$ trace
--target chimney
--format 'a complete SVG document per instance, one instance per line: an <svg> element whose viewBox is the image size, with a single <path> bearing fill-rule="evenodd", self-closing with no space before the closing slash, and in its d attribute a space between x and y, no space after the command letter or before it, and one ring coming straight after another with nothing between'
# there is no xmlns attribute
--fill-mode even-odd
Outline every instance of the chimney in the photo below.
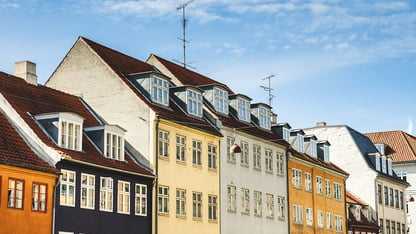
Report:
<svg viewBox="0 0 416 234"><path fill-rule="evenodd" d="M276 114L273 112L271 112L271 124L272 126L277 124L277 114Z"/></svg>
<svg viewBox="0 0 416 234"><path fill-rule="evenodd" d="M316 126L319 127L327 126L327 123L325 122L318 122L317 121Z"/></svg>
<svg viewBox="0 0 416 234"><path fill-rule="evenodd" d="M28 83L32 84L33 85L37 85L36 65L35 63L28 61L19 61L21 62L16 62L14 68L14 74L15 76L23 79Z"/></svg>

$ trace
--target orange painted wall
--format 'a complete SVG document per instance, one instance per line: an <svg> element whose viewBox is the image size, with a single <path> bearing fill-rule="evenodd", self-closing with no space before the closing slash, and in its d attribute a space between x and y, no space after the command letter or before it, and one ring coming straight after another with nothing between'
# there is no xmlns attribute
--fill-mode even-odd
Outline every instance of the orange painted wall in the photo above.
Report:
<svg viewBox="0 0 416 234"><path fill-rule="evenodd" d="M342 176L338 176L329 173L329 170L324 169L314 166L302 163L292 157L288 161L288 183L289 191L288 189L289 197L289 217L290 233L297 233L301 234L306 233L346 233L345 193L344 195L345 185L344 179ZM302 189L296 188L292 186L292 167L302 171ZM294 224L293 219L293 204L303 206L303 224ZM342 186L342 200L340 201L333 198L333 182L340 183ZM343 232L337 232L335 229L335 215L339 215L343 216ZM305 190L305 172L311 173L312 177L312 193ZM306 224L306 208L313 208L313 226L307 226ZM317 210L322 210L324 213L324 228L318 228L318 223ZM316 176L322 176L322 195L316 193ZM331 198L326 197L325 192L325 179L329 179L331 182ZM332 230L327 230L326 225L326 212L332 213Z"/></svg>
<svg viewBox="0 0 416 234"><path fill-rule="evenodd" d="M48 233L48 234L52 233L52 229L53 191L57 175L50 173L41 172L17 167L0 164L0 233L16 234L25 233ZM8 197L8 182L9 178L19 179L24 181L23 209L7 208ZM32 182L37 182L47 184L47 199L46 212L32 211L31 203L32 203Z"/></svg>

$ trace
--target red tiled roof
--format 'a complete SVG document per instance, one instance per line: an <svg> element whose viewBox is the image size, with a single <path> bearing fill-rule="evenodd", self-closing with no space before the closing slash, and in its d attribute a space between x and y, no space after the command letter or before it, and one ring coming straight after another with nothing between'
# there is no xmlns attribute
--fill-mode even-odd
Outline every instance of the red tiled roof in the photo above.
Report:
<svg viewBox="0 0 416 234"><path fill-rule="evenodd" d="M0 163L15 166L49 172L57 173L58 170L37 156L26 143L7 119L4 114L0 112Z"/></svg>
<svg viewBox="0 0 416 234"><path fill-rule="evenodd" d="M414 161L416 160L416 137L415 137L404 132L399 130L395 131L389 131L368 133L364 134L374 143L383 143L388 147L385 147L385 152L386 156L392 157L393 162L397 162Z"/></svg>
<svg viewBox="0 0 416 234"><path fill-rule="evenodd" d="M51 147L56 149L61 155L77 160L99 165L148 175L152 175L151 173L136 163L127 154L125 158L126 162L123 162L105 158L89 140L87 137L83 137L83 151L79 152L58 147L52 141L35 121L32 117L33 115L58 112L70 112L75 113L85 118L83 126L86 127L97 126L101 124L76 96L70 95L54 89L41 85L31 85L22 79L2 72L0 72L0 92L8 101L30 127L44 143Z"/></svg>
<svg viewBox="0 0 416 234"><path fill-rule="evenodd" d="M362 211L360 211L360 220L358 221L355 216L356 215L352 214L350 209L348 209L348 226L349 226L348 230L359 230L364 231L368 230L370 232L374 232L374 230L378 230L380 228L379 227L376 222L373 222L369 221ZM361 206L367 206L369 205L348 191L346 191L346 203L355 204L357 204Z"/></svg>
<svg viewBox="0 0 416 234"><path fill-rule="evenodd" d="M117 73L119 77L126 85L130 87L143 102L147 103L149 107L163 118L186 125L190 127L200 129L200 130L209 132L214 135L221 136L220 132L205 120L191 117L188 115L178 106L174 102L170 101L170 109L151 104L125 77L127 75L137 73L152 72L156 71L153 66L134 58L104 46L85 38L81 37L80 39L85 41L97 54L97 55L103 59L105 63L113 69Z"/></svg>
<svg viewBox="0 0 416 234"><path fill-rule="evenodd" d="M362 206L368 206L368 204L363 201L359 198L351 193L352 192L347 191L346 194L346 201L347 203L358 204Z"/></svg>

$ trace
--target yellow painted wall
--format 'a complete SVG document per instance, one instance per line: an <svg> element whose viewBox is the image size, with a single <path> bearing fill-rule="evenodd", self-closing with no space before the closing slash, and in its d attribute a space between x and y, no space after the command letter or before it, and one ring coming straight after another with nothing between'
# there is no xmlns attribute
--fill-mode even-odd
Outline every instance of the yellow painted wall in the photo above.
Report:
<svg viewBox="0 0 416 234"><path fill-rule="evenodd" d="M341 175L336 175L329 170L306 163L304 163L293 156L289 158L288 164L289 206L288 205L289 213L289 217L290 233L346 233L345 192L345 184L344 179ZM294 188L292 185L292 167L302 171L302 189ZM299 205L303 207L303 225L293 223L293 204ZM342 186L342 199L341 201L334 199L333 182L340 183ZM339 215L343 216L343 232L336 232L335 225L335 215ZM311 173L312 177L312 192L307 192L305 188L305 172ZM313 208L313 226L306 226L306 208ZM324 213L324 224L323 228L318 228L318 220L317 211L321 209ZM322 195L318 194L316 191L316 176L322 176ZM331 198L326 198L325 187L325 180L327 179L331 180ZM327 230L326 216L326 212L332 213L332 230Z"/></svg>
<svg viewBox="0 0 416 234"><path fill-rule="evenodd" d="M158 184L169 187L169 215L158 214L158 233L163 234L173 233L192 234L214 234L220 232L220 210L219 167L219 145L220 137L168 121L162 119L159 125L159 129L169 132L169 159L158 157ZM186 218L176 216L176 189L186 189ZM192 210L192 192L198 192L202 193L202 219L198 220L193 219ZM186 136L186 163L177 162L176 157L176 135ZM202 142L202 167L192 165L192 139L198 140ZM208 221L208 195L217 195L217 222ZM208 169L208 143L217 146L217 170Z"/></svg>
<svg viewBox="0 0 416 234"><path fill-rule="evenodd" d="M48 173L0 164L0 178L1 176L0 185L0 233L16 234L25 233L48 233L48 234L52 233L52 221L53 199L53 191L57 175ZM23 209L7 208L8 196L8 182L9 178L19 179L24 181ZM46 212L42 212L32 211L31 205L32 201L32 182L37 182L47 184L47 201Z"/></svg>

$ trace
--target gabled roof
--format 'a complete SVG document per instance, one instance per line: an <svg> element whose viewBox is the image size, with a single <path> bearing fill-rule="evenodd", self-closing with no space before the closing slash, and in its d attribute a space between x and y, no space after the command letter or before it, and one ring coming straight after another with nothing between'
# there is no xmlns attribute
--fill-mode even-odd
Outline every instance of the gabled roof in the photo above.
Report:
<svg viewBox="0 0 416 234"><path fill-rule="evenodd" d="M0 163L3 164L25 168L48 172L57 173L58 171L57 169L43 160L37 156L18 133L6 117L1 111L0 114Z"/></svg>
<svg viewBox="0 0 416 234"><path fill-rule="evenodd" d="M155 58L164 66L184 85L206 86L214 84L218 84L228 88L229 96L241 95L245 96L246 95L240 94L236 94L224 84L205 76L187 69L172 62L166 60L153 54L149 56L153 56ZM270 131L263 129L252 122L248 123L248 122L238 120L237 116L232 115L230 111L229 114L225 115L219 112L217 116L224 125L239 131L241 131L251 135L257 136L270 141L283 145L288 146L289 144L284 140L270 130ZM209 104L205 101L206 106L214 113L216 112L213 106ZM247 98L251 100L252 99L246 96Z"/></svg>
<svg viewBox="0 0 416 234"><path fill-rule="evenodd" d="M363 201L359 198L351 193L352 192L347 191L346 194L346 203L357 204L363 206L368 206L368 204L367 203Z"/></svg>
<svg viewBox="0 0 416 234"><path fill-rule="evenodd" d="M388 131L380 132L366 133L365 135L370 138L373 143L383 143L386 145L385 150L385 155L392 157L393 162L397 162L416 161L416 137L399 130L394 131Z"/></svg>
<svg viewBox="0 0 416 234"><path fill-rule="evenodd" d="M151 65L132 57L92 41L83 37L78 38L85 42L119 77L134 93L156 113L163 118L186 125L190 127L205 131L218 136L221 136L220 132L215 127L205 120L192 117L189 115L176 104L172 101L170 101L170 108L166 108L159 105L154 105L142 94L138 88L127 79L127 76L140 73L147 73L151 72L161 74Z"/></svg>
<svg viewBox="0 0 416 234"><path fill-rule="evenodd" d="M356 215L352 214L350 209L348 209L348 226L349 226L348 230L356 229L357 227L357 230L367 230L373 232L379 229L379 227L376 222L377 221L372 221L368 220L366 216L364 215L362 210L360 210L360 220L358 221L355 216ZM366 207L369 205L363 201L359 198L348 191L346 193L346 203L354 204L355 205L359 205L362 207Z"/></svg>
<svg viewBox="0 0 416 234"><path fill-rule="evenodd" d="M76 113L84 118L83 127L89 127L101 125L100 123L81 101L78 97L64 93L42 85L31 85L22 79L2 72L0 72L0 92L7 100L21 117L45 144L54 149L65 158L72 159L84 162L127 171L148 175L152 175L150 172L134 162L132 158L126 154L125 158L125 162L118 161L106 158L101 154L93 143L84 135L82 145L84 151L76 151L63 148L57 146L34 119L33 116L39 114L61 112L69 112Z"/></svg>

